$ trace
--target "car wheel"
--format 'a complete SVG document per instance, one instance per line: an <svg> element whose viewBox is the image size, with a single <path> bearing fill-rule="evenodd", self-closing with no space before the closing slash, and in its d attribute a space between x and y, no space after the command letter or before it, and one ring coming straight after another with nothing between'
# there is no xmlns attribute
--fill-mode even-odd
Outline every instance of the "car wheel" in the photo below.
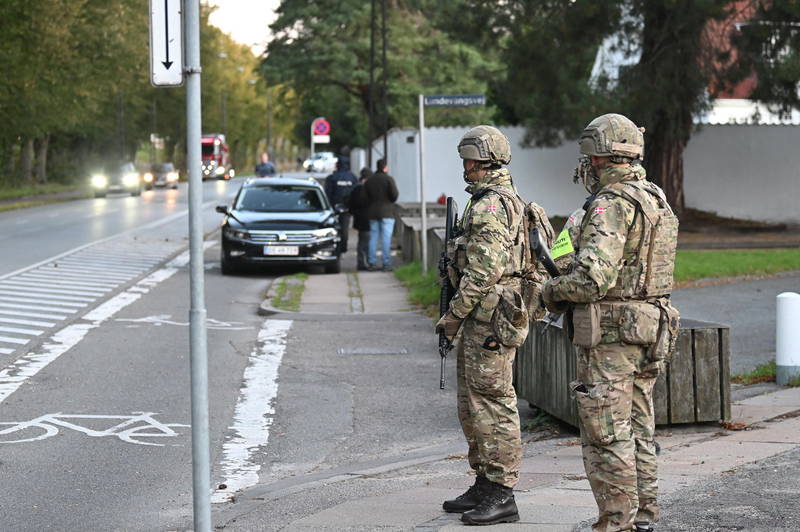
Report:
<svg viewBox="0 0 800 532"><path fill-rule="evenodd" d="M325 266L325 273L330 274L337 274L341 272L341 258L337 258L336 261Z"/></svg>

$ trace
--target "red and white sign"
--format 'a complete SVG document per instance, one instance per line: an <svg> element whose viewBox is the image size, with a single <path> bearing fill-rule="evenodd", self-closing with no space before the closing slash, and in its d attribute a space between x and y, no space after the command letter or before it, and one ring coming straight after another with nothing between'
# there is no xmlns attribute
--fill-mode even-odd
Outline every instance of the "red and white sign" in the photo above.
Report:
<svg viewBox="0 0 800 532"><path fill-rule="evenodd" d="M330 123L326 119L322 118L316 120L313 124L312 128L314 135L329 135L331 130Z"/></svg>

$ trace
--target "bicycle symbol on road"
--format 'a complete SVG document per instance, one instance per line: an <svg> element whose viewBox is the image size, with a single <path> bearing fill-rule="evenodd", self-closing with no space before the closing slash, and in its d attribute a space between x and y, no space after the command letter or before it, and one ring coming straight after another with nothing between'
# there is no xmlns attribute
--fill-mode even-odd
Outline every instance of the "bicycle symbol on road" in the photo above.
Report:
<svg viewBox="0 0 800 532"><path fill-rule="evenodd" d="M4 426L9 427L0 429L0 444L13 443L24 443L47 439L59 433L59 427L74 430L92 437L115 437L124 442L133 444L153 446L164 446L164 444L144 440L154 438L176 437L180 435L172 428L185 428L191 425L179 424L164 424L154 418L157 413L149 412L134 412L133 415L70 415L59 413L43 415L30 421L16 422L0 422L0 427ZM96 427L104 422L116 421L117 423L108 428L102 429L83 426L78 424L76 420L87 420L87 424L92 424Z"/></svg>

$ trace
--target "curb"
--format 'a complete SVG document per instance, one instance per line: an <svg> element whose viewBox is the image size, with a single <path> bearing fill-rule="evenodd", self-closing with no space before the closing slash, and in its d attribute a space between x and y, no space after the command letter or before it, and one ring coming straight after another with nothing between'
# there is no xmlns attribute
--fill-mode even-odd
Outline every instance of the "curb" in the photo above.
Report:
<svg viewBox="0 0 800 532"><path fill-rule="evenodd" d="M289 276L281 276L272 280L266 290L263 301L261 302L257 311L257 314L263 316L271 316L278 314L295 315L300 313L276 308L271 305L270 303L275 294L273 289L276 285L276 283L288 277Z"/></svg>

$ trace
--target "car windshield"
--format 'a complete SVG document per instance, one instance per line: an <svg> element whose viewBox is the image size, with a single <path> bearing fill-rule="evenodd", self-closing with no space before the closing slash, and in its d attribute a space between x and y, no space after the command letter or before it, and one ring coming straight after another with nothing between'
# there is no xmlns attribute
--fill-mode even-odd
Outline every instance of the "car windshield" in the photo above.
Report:
<svg viewBox="0 0 800 532"><path fill-rule="evenodd" d="M319 211L325 209L325 203L319 189L313 187L294 185L270 185L272 186L250 187L242 190L235 206L235 210L262 212L310 212Z"/></svg>
<svg viewBox="0 0 800 532"><path fill-rule="evenodd" d="M172 171L174 170L174 166L170 163L163 163L155 165L154 170L154 171L161 172L167 172Z"/></svg>

